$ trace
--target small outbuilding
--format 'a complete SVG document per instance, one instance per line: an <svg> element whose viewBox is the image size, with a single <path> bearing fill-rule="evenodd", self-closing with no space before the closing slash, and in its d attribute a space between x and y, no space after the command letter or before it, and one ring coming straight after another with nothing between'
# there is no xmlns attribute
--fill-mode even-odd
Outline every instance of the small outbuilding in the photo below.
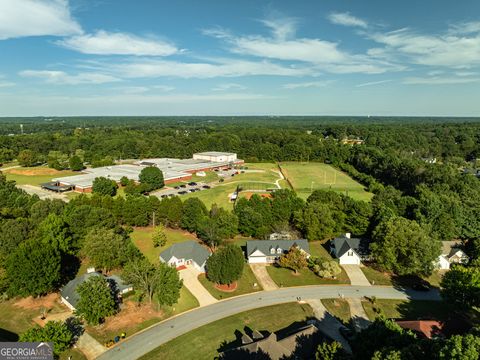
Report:
<svg viewBox="0 0 480 360"><path fill-rule="evenodd" d="M274 263L279 260L280 256L288 252L291 247L298 247L301 251L305 253L306 257L310 258L310 251L308 241L304 239L299 239L295 240L250 240L246 242L246 252L248 263L266 263L264 264Z"/></svg>
<svg viewBox="0 0 480 360"><path fill-rule="evenodd" d="M174 244L159 254L160 261L161 261L177 268L187 265L193 265L198 271L205 272L206 261L211 254L207 249L196 242L192 240Z"/></svg>

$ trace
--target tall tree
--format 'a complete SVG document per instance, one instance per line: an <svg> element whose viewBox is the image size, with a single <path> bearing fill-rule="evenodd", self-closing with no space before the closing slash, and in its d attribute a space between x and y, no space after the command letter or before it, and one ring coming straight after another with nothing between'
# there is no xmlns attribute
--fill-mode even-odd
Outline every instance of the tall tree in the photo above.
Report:
<svg viewBox="0 0 480 360"><path fill-rule="evenodd" d="M207 278L211 281L220 284L230 284L237 280L242 276L245 260L241 248L235 245L230 244L223 247L221 247L208 258L206 266L207 270Z"/></svg>
<svg viewBox="0 0 480 360"><path fill-rule="evenodd" d="M31 150L27 149L28 150L22 150L17 156L17 160L21 166L28 167L34 166L37 162L38 161L38 157L36 153Z"/></svg>
<svg viewBox="0 0 480 360"><path fill-rule="evenodd" d="M442 278L441 287L442 296L448 301L464 307L480 306L480 267L474 266L464 267L466 266L457 265L452 267Z"/></svg>
<svg viewBox="0 0 480 360"><path fill-rule="evenodd" d="M434 262L440 254L440 249L441 245L439 241L430 237L424 229L416 222L400 217L392 217L380 223L375 229L372 236L373 242L370 246L373 257L382 268L392 271L399 275L407 275L411 274L424 275L430 275L434 266Z"/></svg>
<svg viewBox="0 0 480 360"><path fill-rule="evenodd" d="M280 267L288 268L292 270L296 273L298 273L298 271L307 267L307 261L305 253L295 246L292 246L287 253L280 256L279 263Z"/></svg>
<svg viewBox="0 0 480 360"><path fill-rule="evenodd" d="M178 271L174 268L165 263L161 263L156 267L155 274L155 297L160 305L164 305L171 306L178 302L180 295L180 290L182 286L183 282L179 277Z"/></svg>
<svg viewBox="0 0 480 360"><path fill-rule="evenodd" d="M106 272L122 265L126 261L126 257L128 250L128 246L127 241L124 236L116 233L113 229L94 228L85 236L84 243L82 250L83 255L87 257L92 265L101 268Z"/></svg>
<svg viewBox="0 0 480 360"><path fill-rule="evenodd" d="M111 287L107 280L102 276L91 276L90 278L78 286L77 291L80 296L76 309L76 313L85 319L89 324L96 325L104 321L105 318L116 313L117 307L113 292Z"/></svg>
<svg viewBox="0 0 480 360"><path fill-rule="evenodd" d="M39 225L37 230L39 238L45 243L50 244L54 248L65 254L72 254L75 250L71 234L67 223L63 219L63 218L55 214L49 214Z"/></svg>
<svg viewBox="0 0 480 360"><path fill-rule="evenodd" d="M194 197L186 200L183 204L181 223L181 227L191 232L196 232L199 228L202 220L208 213L206 208L204 204L200 199Z"/></svg>
<svg viewBox="0 0 480 360"><path fill-rule="evenodd" d="M167 241L167 237L166 235L164 225L160 224L155 227L152 237L152 240L154 247L161 247L165 245Z"/></svg>
<svg viewBox="0 0 480 360"><path fill-rule="evenodd" d="M92 190L92 194L93 193L102 195L115 196L117 191L118 186L115 181L108 179L104 177L98 177L93 180Z"/></svg>
<svg viewBox="0 0 480 360"><path fill-rule="evenodd" d="M136 290L142 291L143 293L148 299L151 304L154 294L157 288L157 272L155 266L149 262L147 258L139 258L129 262L125 265L124 270L122 274L123 279L128 283L132 283Z"/></svg>
<svg viewBox="0 0 480 360"><path fill-rule="evenodd" d="M74 335L66 323L59 321L48 321L44 327L42 328L37 325L30 329L20 335L19 340L21 342L52 342L54 348L53 350L55 355L58 356L72 345L74 339Z"/></svg>
<svg viewBox="0 0 480 360"><path fill-rule="evenodd" d="M148 192L154 190L164 187L164 179L163 172L157 167L153 166L149 166L142 169L139 176L140 183L143 185L144 190Z"/></svg>
<svg viewBox="0 0 480 360"><path fill-rule="evenodd" d="M80 171L84 169L84 165L83 162L79 156L75 155L69 159L69 166L72 171Z"/></svg>

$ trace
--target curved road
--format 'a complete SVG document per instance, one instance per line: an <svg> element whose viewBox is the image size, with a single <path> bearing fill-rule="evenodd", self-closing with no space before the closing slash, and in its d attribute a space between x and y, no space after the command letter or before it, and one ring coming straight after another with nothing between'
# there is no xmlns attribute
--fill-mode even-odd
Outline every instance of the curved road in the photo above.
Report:
<svg viewBox="0 0 480 360"><path fill-rule="evenodd" d="M366 296L373 296L383 299L405 299L428 300L441 300L437 291L424 292L402 289L396 289L392 287L372 286L327 286L315 286L286 288L270 291L264 291L223 300L207 306L194 309L161 322L125 340L120 344L102 354L98 359L103 360L117 360L121 359L130 360L136 359L146 354L161 345L179 336L199 327L234 314L253 309L283 303L297 301L298 296L304 299L315 299L343 297L348 298L360 298Z"/></svg>

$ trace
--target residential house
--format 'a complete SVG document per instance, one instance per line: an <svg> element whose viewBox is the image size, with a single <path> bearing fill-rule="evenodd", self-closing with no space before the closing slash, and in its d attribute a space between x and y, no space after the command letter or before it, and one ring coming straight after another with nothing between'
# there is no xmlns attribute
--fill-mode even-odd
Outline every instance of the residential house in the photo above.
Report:
<svg viewBox="0 0 480 360"><path fill-rule="evenodd" d="M369 254L369 245L367 240L358 238L351 238L351 233L345 233L339 237L335 238L331 243L330 251L332 255L339 259L340 265L348 265L346 264L360 265L362 260L368 260Z"/></svg>
<svg viewBox="0 0 480 360"><path fill-rule="evenodd" d="M442 241L442 252L439 256L436 263L436 267L441 270L449 270L452 263L456 263L465 264L469 262L469 258L461 248L461 243L457 241Z"/></svg>
<svg viewBox="0 0 480 360"><path fill-rule="evenodd" d="M298 247L301 251L305 253L306 257L310 257L310 251L308 241L304 239L299 239L295 240L250 240L246 242L246 254L248 263L273 263L279 260L280 256L288 252L292 246Z"/></svg>
<svg viewBox="0 0 480 360"><path fill-rule="evenodd" d="M205 265L210 253L207 249L195 241L191 240L174 244L159 254L160 260L161 261L177 268L188 265L193 265L198 270L205 273Z"/></svg>
<svg viewBox="0 0 480 360"><path fill-rule="evenodd" d="M222 354L224 358L229 358L228 353L240 353L249 358L256 354L260 354L265 355L272 360L276 360L290 358L294 353L297 348L297 345L301 347L303 351L313 353L315 346L322 340L322 335L314 325L307 325L296 330L281 338L276 333L271 333L266 336L257 331L253 331L252 336L244 334L241 339L242 345L227 351ZM297 358L295 355L291 358Z"/></svg>
<svg viewBox="0 0 480 360"><path fill-rule="evenodd" d="M105 276L100 273L96 272L93 268L89 268L87 273L79 276L69 282L60 290L61 300L66 306L72 310L76 310L76 307L80 299L80 296L77 291L78 287L92 277L97 276ZM133 286L130 284L126 284L120 277L116 275L111 276L106 276L105 277L117 296L118 296L120 300L122 295L128 292L133 291Z"/></svg>
<svg viewBox="0 0 480 360"><path fill-rule="evenodd" d="M416 334L421 338L428 339L437 338L443 336L442 332L443 324L437 321L431 320L427 320L403 321L395 321L401 328L412 331Z"/></svg>

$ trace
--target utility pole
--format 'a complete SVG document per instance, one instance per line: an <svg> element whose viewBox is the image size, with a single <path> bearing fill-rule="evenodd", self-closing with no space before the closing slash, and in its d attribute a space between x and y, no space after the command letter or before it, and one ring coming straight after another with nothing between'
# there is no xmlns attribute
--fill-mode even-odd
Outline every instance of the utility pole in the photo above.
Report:
<svg viewBox="0 0 480 360"><path fill-rule="evenodd" d="M152 219L153 223L153 228L155 228L155 211L153 211L153 215Z"/></svg>

